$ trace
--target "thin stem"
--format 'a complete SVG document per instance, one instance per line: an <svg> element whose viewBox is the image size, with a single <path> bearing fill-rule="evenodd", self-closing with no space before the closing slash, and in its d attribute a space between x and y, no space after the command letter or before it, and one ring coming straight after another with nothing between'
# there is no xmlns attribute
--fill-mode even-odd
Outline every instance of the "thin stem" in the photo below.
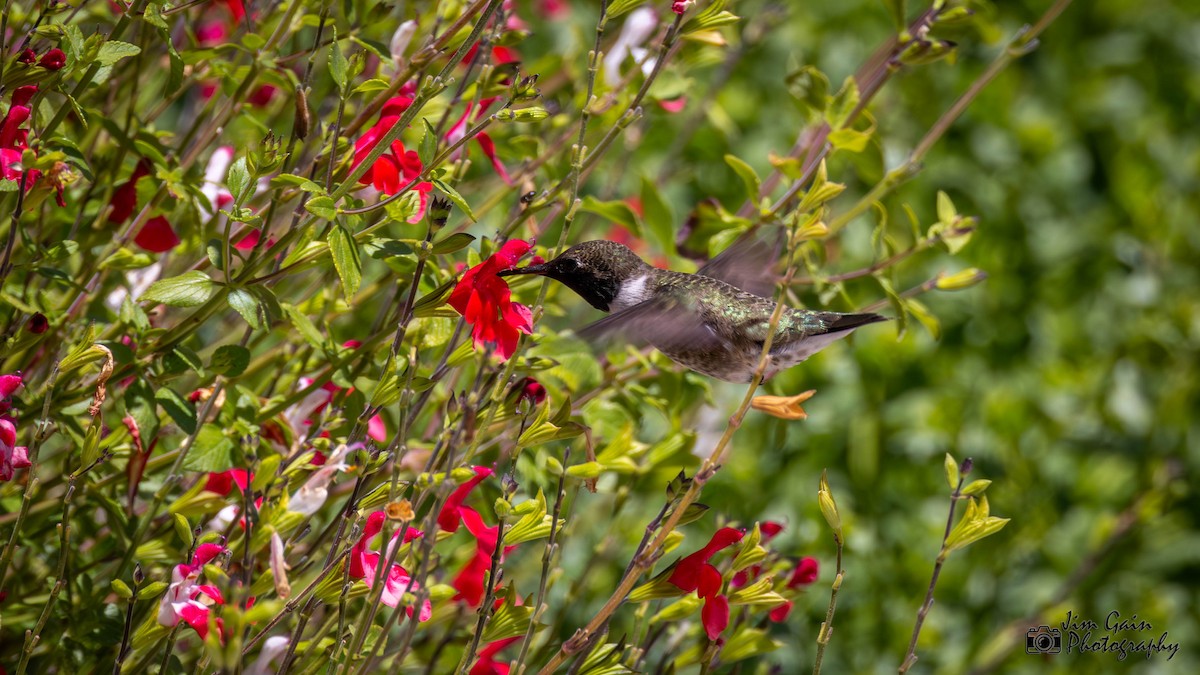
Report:
<svg viewBox="0 0 1200 675"><path fill-rule="evenodd" d="M916 620L906 656L899 669L901 675L907 672L917 662L916 646L920 632L927 615L932 608L934 591L940 572L949 552L946 546L946 542L953 526L954 515L958 501L962 498L962 488L965 481L965 475L960 475L956 486L951 496L949 511L940 551L936 559L931 578L923 604L918 611Z"/></svg>
<svg viewBox="0 0 1200 675"><path fill-rule="evenodd" d="M843 539L835 533L834 538L836 546L836 567L837 571L832 585L830 599L825 619L820 628L817 639L817 647L814 662L813 675L819 675L825 651L831 638L833 627L833 620L837 603L837 596L844 579L843 556Z"/></svg>

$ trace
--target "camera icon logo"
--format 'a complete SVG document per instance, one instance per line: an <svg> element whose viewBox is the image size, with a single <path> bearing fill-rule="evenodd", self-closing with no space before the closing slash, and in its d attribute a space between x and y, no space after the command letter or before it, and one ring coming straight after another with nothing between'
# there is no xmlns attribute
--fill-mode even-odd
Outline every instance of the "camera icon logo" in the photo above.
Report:
<svg viewBox="0 0 1200 675"><path fill-rule="evenodd" d="M1026 640L1026 654L1057 654L1061 652L1061 630L1043 625L1028 629Z"/></svg>

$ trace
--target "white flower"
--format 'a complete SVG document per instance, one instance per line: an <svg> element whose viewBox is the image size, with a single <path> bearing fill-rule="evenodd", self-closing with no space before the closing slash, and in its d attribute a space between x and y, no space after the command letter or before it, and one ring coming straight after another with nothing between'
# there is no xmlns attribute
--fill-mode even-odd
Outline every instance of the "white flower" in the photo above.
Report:
<svg viewBox="0 0 1200 675"><path fill-rule="evenodd" d="M621 79L620 66L628 55L636 62L641 65L643 72L648 76L655 64L655 58L649 58L649 51L642 46L654 32L658 24L657 14L649 7L644 6L630 13L616 41L603 60L605 81L610 87L617 85Z"/></svg>
<svg viewBox="0 0 1200 675"><path fill-rule="evenodd" d="M333 454L329 456L325 464L312 474L300 488L289 498L288 510L307 516L315 514L323 505L328 497L328 487L334 476L339 472L347 470L350 466L343 461L349 452L349 448L344 444L337 447Z"/></svg>

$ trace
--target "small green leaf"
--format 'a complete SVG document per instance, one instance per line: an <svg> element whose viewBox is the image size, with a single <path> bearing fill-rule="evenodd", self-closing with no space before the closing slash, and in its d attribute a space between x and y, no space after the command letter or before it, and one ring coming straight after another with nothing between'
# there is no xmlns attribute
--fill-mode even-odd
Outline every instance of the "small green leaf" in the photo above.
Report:
<svg viewBox="0 0 1200 675"><path fill-rule="evenodd" d="M310 198L305 204L305 209L314 215L327 220L332 220L337 216L337 211L334 200L330 197L325 195Z"/></svg>
<svg viewBox="0 0 1200 675"><path fill-rule="evenodd" d="M750 165L739 158L731 154L726 154L724 157L725 162L735 171L744 184L747 198L753 201L757 201L761 188L761 182L755 171Z"/></svg>
<svg viewBox="0 0 1200 675"><path fill-rule="evenodd" d="M954 490L958 488L960 478L960 474L958 464L950 454L946 453L944 460L944 465L946 476L950 489Z"/></svg>
<svg viewBox="0 0 1200 675"><path fill-rule="evenodd" d="M184 470L204 472L208 473L225 471L235 466L234 458L235 442L227 435L223 429L215 424L205 424L200 429L190 450L187 455L183 465Z"/></svg>
<svg viewBox="0 0 1200 675"><path fill-rule="evenodd" d="M329 64L329 72L338 88L342 92L346 91L348 84L348 77L349 65L344 55L342 54L337 36L336 28L334 28L330 47Z"/></svg>
<svg viewBox="0 0 1200 675"><path fill-rule="evenodd" d="M238 312L247 322L254 329L261 329L263 325L259 310L260 306L258 301L254 295L246 289L234 289L229 294L227 299L230 306Z"/></svg>
<svg viewBox="0 0 1200 675"><path fill-rule="evenodd" d="M186 549L191 547L194 541L192 529L185 516L178 513L172 514L174 530Z"/></svg>
<svg viewBox="0 0 1200 675"><path fill-rule="evenodd" d="M614 201L602 202L589 195L585 197L580 206L580 210L598 215L621 225L637 238L643 238L643 229L641 219L630 207L627 203L620 201Z"/></svg>
<svg viewBox="0 0 1200 675"><path fill-rule="evenodd" d="M324 349L324 339L321 333L306 315L293 305L287 304L282 304L282 311L288 318L293 325L311 346L317 349Z"/></svg>
<svg viewBox="0 0 1200 675"><path fill-rule="evenodd" d="M223 345L215 350L210 362L210 368L215 372L230 378L237 377L249 366L251 356L249 350L239 345Z"/></svg>
<svg viewBox="0 0 1200 675"><path fill-rule="evenodd" d="M242 156L231 164L226 177L226 184L236 204L241 205L253 192L253 182L248 167L247 157Z"/></svg>
<svg viewBox="0 0 1200 675"><path fill-rule="evenodd" d="M192 307L201 305L210 300L218 292L219 287L212 279L202 272L198 271L189 271L179 276L161 280L153 283L139 299L139 301L178 307Z"/></svg>
<svg viewBox="0 0 1200 675"><path fill-rule="evenodd" d="M110 66L118 62L123 59L139 54L141 49L135 45L123 42L110 40L101 45L96 57L96 63L102 66Z"/></svg>
<svg viewBox="0 0 1200 675"><path fill-rule="evenodd" d="M197 427L197 414L194 406L181 395L170 388L162 388L155 391L154 398L158 403L185 433L193 433Z"/></svg>
<svg viewBox="0 0 1200 675"><path fill-rule="evenodd" d="M361 274L362 264L358 249L353 237L346 227L340 223L336 223L328 235L328 244L335 268L341 280L345 297L349 302L361 284Z"/></svg>
<svg viewBox="0 0 1200 675"><path fill-rule="evenodd" d="M825 112L826 120L832 130L841 129L850 119L851 115L858 105L860 98L860 93L856 82L853 76L848 76L844 81L842 87L834 97L829 107Z"/></svg>
<svg viewBox="0 0 1200 675"><path fill-rule="evenodd" d="M433 244L432 251L434 254L441 255L453 253L464 248L476 239L474 236L466 233L456 233L448 236Z"/></svg>
<svg viewBox="0 0 1200 675"><path fill-rule="evenodd" d="M428 166L436 156L438 143L438 135L432 126L426 118L422 118L422 122L424 127L424 134L418 147L418 154L423 166Z"/></svg>

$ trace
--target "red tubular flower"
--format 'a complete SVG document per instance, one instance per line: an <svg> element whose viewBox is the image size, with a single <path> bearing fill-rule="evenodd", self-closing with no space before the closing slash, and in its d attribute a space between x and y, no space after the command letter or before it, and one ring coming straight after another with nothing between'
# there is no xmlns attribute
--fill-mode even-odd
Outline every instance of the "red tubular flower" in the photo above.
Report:
<svg viewBox="0 0 1200 675"><path fill-rule="evenodd" d="M514 390L519 392L517 401L519 406L522 402L526 402L532 406L540 405L546 398L547 394L544 386L534 378L530 377L525 377L517 382L514 386Z"/></svg>
<svg viewBox="0 0 1200 675"><path fill-rule="evenodd" d="M498 273L513 266L531 247L528 242L521 240L509 240L495 253L482 263L468 270L458 282L448 301L473 327L473 337L477 350L488 344L495 345L497 354L506 361L516 350L520 333L531 333L532 314L527 306L511 302L511 290Z"/></svg>
<svg viewBox="0 0 1200 675"><path fill-rule="evenodd" d="M115 189L110 202L110 209L108 219L109 223L117 224L125 222L132 214L136 206L137 191L136 186L139 179L149 174L150 166L148 160L142 159L137 164L129 179Z"/></svg>
<svg viewBox="0 0 1200 675"><path fill-rule="evenodd" d="M679 561L667 581L686 592L696 591L698 596L705 601L701 614L702 623L710 640L715 640L728 624L729 616L729 607L727 598L720 594L722 576L718 569L708 562L719 551L741 541L744 535L737 529L728 527L718 530L704 547Z"/></svg>
<svg viewBox="0 0 1200 675"><path fill-rule="evenodd" d="M253 474L244 469L231 469L223 472L208 474L203 490L225 496L229 494L235 484L243 493L248 487L253 478Z"/></svg>
<svg viewBox="0 0 1200 675"><path fill-rule="evenodd" d="M62 68L66 62L66 58L64 52L58 48L53 48L45 53L38 62L39 65L47 70L56 71Z"/></svg>
<svg viewBox="0 0 1200 675"><path fill-rule="evenodd" d="M507 663L495 661L495 657L498 652L517 641L522 640L519 636L500 640L489 643L479 650L479 659L470 670L468 675L509 675L510 669Z"/></svg>
<svg viewBox="0 0 1200 675"><path fill-rule="evenodd" d="M789 600L775 607L768 613L768 617L772 622L779 623L786 621L794 605L794 602Z"/></svg>
<svg viewBox="0 0 1200 675"><path fill-rule="evenodd" d="M761 539L762 543L768 542L784 530L785 526L781 523L773 521L765 521L760 525Z"/></svg>
<svg viewBox="0 0 1200 675"><path fill-rule="evenodd" d="M385 515L384 511L376 511L369 516L362 535L353 548L350 557L349 577L353 579L362 579L369 587L373 587L382 553L368 549L368 542L381 532ZM387 606L396 607L403 601L403 596L406 590L415 591L420 587L400 564L393 564L386 572L380 601ZM383 547L386 555L391 556L391 547L406 543L423 536L423 532L414 528L406 528L402 542L397 541L400 537L400 532L396 530L387 546ZM433 613L430 600L425 600L418 616L418 621L427 621ZM414 612L412 607L408 607L405 612L411 618Z"/></svg>
<svg viewBox="0 0 1200 675"><path fill-rule="evenodd" d="M164 216L158 216L144 223L134 240L137 245L148 251L156 253L163 253L172 249L180 243L180 239Z"/></svg>
<svg viewBox="0 0 1200 675"><path fill-rule="evenodd" d="M31 117L31 109L29 103L38 90L38 84L21 86L13 91L11 105L0 124L0 176L7 179L20 182L23 170L20 169L23 151L28 148L28 130L20 127ZM25 190L29 191L41 176L41 171L34 169L25 170Z"/></svg>
<svg viewBox="0 0 1200 675"><path fill-rule="evenodd" d="M478 108L474 108L474 102L469 102L464 113L456 123L450 128L445 137L447 142L452 144L460 140L465 134L468 121L473 118L476 120L498 99L495 97L480 100ZM504 165L496 156L495 143L487 133L479 133L475 139L496 172L505 183L511 185L511 179Z"/></svg>
<svg viewBox="0 0 1200 675"><path fill-rule="evenodd" d="M0 408L0 412L7 410L7 401L23 384L23 376L19 373L10 373L12 374L0 375L0 402L4 402L4 407Z"/></svg>
<svg viewBox="0 0 1200 675"><path fill-rule="evenodd" d="M815 558L809 557L805 557L799 560L787 585L789 589L813 583L819 577L819 563Z"/></svg>
<svg viewBox="0 0 1200 675"><path fill-rule="evenodd" d="M488 477L494 475L494 471L488 467L478 466L472 466L475 476L458 487L450 495L439 513L437 521L440 529L452 533L457 531L461 518L462 504L473 489Z"/></svg>
<svg viewBox="0 0 1200 675"><path fill-rule="evenodd" d="M27 48L20 53L16 62L26 65L33 65L37 60L37 56L33 49Z"/></svg>
<svg viewBox="0 0 1200 675"><path fill-rule="evenodd" d="M402 142L396 139L391 145L388 151L382 154L359 179L359 183L372 186L383 194L396 194L407 184L420 176L424 167L416 152L406 150ZM411 96L401 95L388 100L382 108L379 121L356 141L352 168L357 168L392 129L413 101ZM408 218L410 223L417 223L424 216L429 194L433 187L431 182L418 182L414 188L419 196L419 207L416 213Z"/></svg>

